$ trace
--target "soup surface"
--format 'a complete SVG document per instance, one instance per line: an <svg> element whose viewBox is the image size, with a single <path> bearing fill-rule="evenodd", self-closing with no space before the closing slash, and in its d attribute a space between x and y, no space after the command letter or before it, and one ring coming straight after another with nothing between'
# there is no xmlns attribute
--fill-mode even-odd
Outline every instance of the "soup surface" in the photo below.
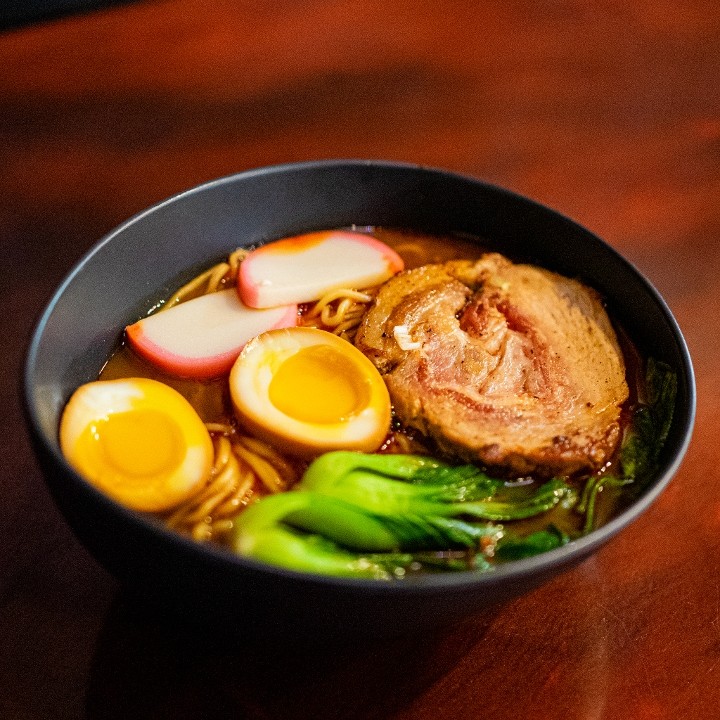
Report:
<svg viewBox="0 0 720 720"><path fill-rule="evenodd" d="M511 465L464 470L475 484L477 471L493 476L480 515L473 515L478 504L468 503L468 513L454 512L467 527L455 526L452 531L476 533L472 545L433 548L420 545L409 555L401 542L397 548L384 547L379 534L373 535L377 549L387 553L380 559L372 544L365 550L343 542L343 528L330 533L329 550L322 548L323 562L334 563L338 550L349 558L339 574L351 574L372 564L369 576L382 577L389 566L389 577L400 577L408 573L467 568L486 569L501 558L499 537L517 538L507 544L502 560L526 556L558 545L554 542L544 545L549 528L553 537L567 542L604 523L620 510L632 495L617 449L599 469L558 473L548 482L548 472L519 471ZM271 537L268 529L237 535L238 517L258 515L259 499L282 494L310 483L308 469L314 453L289 452L255 427L233 400L227 374L209 379L188 379L164 372L124 342L98 374L101 381L147 377L174 389L186 399L209 430L213 444L213 469L208 478L185 501L151 512L174 529L202 541L209 541L251 554L257 543ZM353 228L353 232L368 233L395 250L407 270L459 260L477 261L489 249L475 240L372 227ZM377 297L377 289L361 290L360 295L331 298L323 312L312 302L298 304L299 325L328 330L352 345L357 327ZM447 471L444 465L468 467L466 457L453 457L442 444L404 423L395 414L376 454L441 459L441 468L433 467L428 481L425 466L413 484L435 483L437 474ZM283 398L276 398L275 405L291 408L290 414L302 415L312 403L314 373L321 384L329 366L317 348L285 368L274 387L283 389ZM317 507L314 494L288 493L293 502L300 495L310 503L285 512L281 535L272 535L272 542L303 543L316 535L313 517L335 511L329 506L339 498L333 488ZM647 395L643 362L626 334L614 323L629 391L619 416L620 435L627 435L641 399ZM213 291L234 287L238 272L232 261L216 272ZM182 290L182 297L170 299L168 305L202 296L207 290L205 280ZM294 366L306 383L302 402L289 398ZM373 522L386 511L362 497L358 502ZM370 483L400 478L383 470L371 472ZM467 491L457 479L451 483L458 500L480 490ZM275 563L274 550L256 553L259 558ZM315 556L304 569L324 571ZM338 316L351 318L346 330L339 331ZM345 478L367 474L365 468L350 471ZM407 341L396 330L396 339L402 348ZM332 394L342 395L345 386L335 385ZM541 495L551 499L540 513ZM482 516L482 531L472 524ZM346 360L331 360L346 369ZM302 555L308 546L298 546Z"/></svg>

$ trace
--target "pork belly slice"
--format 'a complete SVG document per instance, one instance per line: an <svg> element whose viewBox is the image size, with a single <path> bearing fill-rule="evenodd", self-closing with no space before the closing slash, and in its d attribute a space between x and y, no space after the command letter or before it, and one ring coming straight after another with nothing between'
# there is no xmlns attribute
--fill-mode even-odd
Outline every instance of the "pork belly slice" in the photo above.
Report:
<svg viewBox="0 0 720 720"><path fill-rule="evenodd" d="M619 441L621 407L628 395L623 357L614 331L597 293L580 282L529 264L514 264L502 255L489 252L476 261L452 261L406 271L385 283L364 318L354 342L373 362L385 379L399 421L431 438L442 453L461 460L508 469L514 473L567 474L601 468L611 457Z"/></svg>

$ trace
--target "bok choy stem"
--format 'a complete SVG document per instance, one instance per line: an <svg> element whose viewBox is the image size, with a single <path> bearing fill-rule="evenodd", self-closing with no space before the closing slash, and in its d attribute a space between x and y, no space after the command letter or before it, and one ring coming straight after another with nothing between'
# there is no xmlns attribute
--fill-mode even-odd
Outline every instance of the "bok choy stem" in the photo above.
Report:
<svg viewBox="0 0 720 720"><path fill-rule="evenodd" d="M233 544L238 553L288 568L342 576L389 578L414 565L442 569L473 568L485 570L490 567L482 552L484 546L501 548L507 538L502 527L491 520L524 518L547 511L572 491L561 480L551 480L530 495L516 500L501 497L504 481L490 478L473 466L452 467L426 457L406 455L372 455L342 451L325 454L312 463L294 491L265 498L244 511L236 521ZM530 544L516 538L515 554L533 554L536 548L564 542L562 534L541 532ZM450 552L455 549L467 552L462 561Z"/></svg>
<svg viewBox="0 0 720 720"><path fill-rule="evenodd" d="M401 455L366 455L361 453L340 451L325 454L311 464L301 482L301 487L326 495L341 498L372 511L383 514L394 512L453 517L466 516L482 520L503 521L528 518L547 511L572 492L570 486L560 479L549 480L527 499L511 501L498 499L497 495L505 488L503 481L491 478L473 466L451 467L435 461L423 462L419 456Z"/></svg>

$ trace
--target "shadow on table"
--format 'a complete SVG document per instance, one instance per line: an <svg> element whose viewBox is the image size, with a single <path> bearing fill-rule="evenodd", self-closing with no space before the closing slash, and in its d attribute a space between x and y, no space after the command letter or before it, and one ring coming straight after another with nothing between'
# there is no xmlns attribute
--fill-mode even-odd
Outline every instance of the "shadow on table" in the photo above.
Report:
<svg viewBox="0 0 720 720"><path fill-rule="evenodd" d="M272 639L235 637L173 621L161 612L136 603L130 595L120 594L112 605L97 644L86 701L88 718L107 720L133 718L211 719L232 717L272 719L339 718L345 719L386 717L407 706L458 663L483 636L497 613L491 609L432 638L425 635L372 641L335 643L311 646Z"/></svg>

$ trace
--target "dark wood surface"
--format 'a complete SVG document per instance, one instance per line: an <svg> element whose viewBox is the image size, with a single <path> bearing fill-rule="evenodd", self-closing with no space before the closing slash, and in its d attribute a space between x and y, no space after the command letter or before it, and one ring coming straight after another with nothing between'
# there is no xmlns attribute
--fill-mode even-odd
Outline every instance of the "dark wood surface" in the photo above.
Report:
<svg viewBox="0 0 720 720"><path fill-rule="evenodd" d="M137 3L0 34L0 339L3 358L0 507L0 717L7 720L38 718L457 718L602 720L720 717L720 441L718 437L720 268L720 11L715 0L549 0L545 2L326 0L260 2L169 0ZM18 389L23 356L34 320L60 279L93 243L123 219L171 194L217 176L267 164L330 157L387 158L445 167L494 181L547 203L597 232L638 266L664 295L686 334L697 372L699 402L695 438L675 481L645 515L592 559L534 592L432 640L418 637L310 654L278 645L257 649L202 636L138 608L75 540L50 500L24 435Z"/></svg>

